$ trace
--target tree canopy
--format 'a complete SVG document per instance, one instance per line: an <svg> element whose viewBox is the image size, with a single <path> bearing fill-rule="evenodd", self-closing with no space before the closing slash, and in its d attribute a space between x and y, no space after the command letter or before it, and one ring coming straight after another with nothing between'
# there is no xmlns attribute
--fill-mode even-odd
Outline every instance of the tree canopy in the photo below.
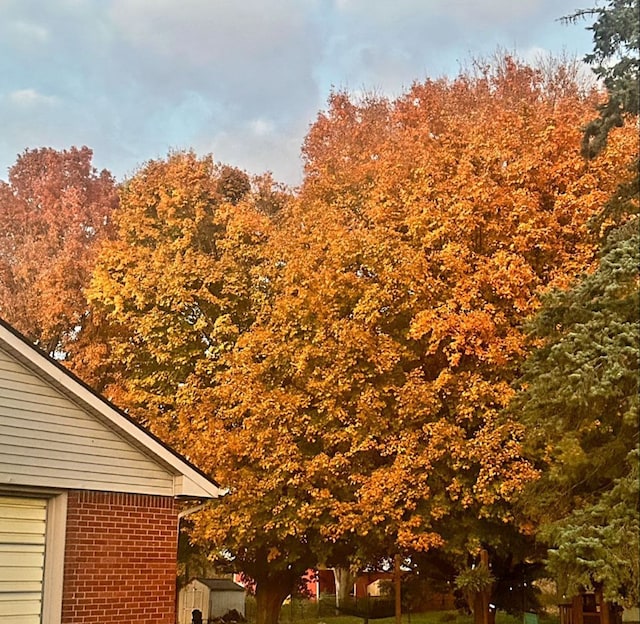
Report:
<svg viewBox="0 0 640 624"><path fill-rule="evenodd" d="M210 157L198 158L193 152L175 152L165 160L150 161L120 187L120 205L114 216L116 237L103 246L88 294L95 311L103 315L121 334L112 336L110 360L113 369L127 373L120 380L123 393L119 400L140 417L157 433L181 448L186 448L188 427L177 435L180 415L176 412L177 393L189 383L196 370L209 385L222 353L232 347L238 334L250 326L259 302L260 291L251 278L260 263L259 249L268 235L269 218L240 200L249 193L246 174L216 165Z"/></svg>
<svg viewBox="0 0 640 624"><path fill-rule="evenodd" d="M309 132L305 145L305 180L298 197L287 197L267 179L249 184L245 175L186 151L147 163L121 187L115 239L103 246L89 293L94 309L118 329L110 340L109 362L118 373L118 401L227 487L230 495L195 521L194 536L255 579L261 622L275 622L280 605L302 571L320 561L368 563L382 557L445 548L461 556L500 535L514 521L509 501L537 472L522 455L523 425L500 414L514 393L511 387L528 347L522 322L538 308L540 295L553 285L565 285L593 262L595 249L587 224L617 184L634 140L628 128L619 129L595 164L580 158L580 124L594 114L595 98L582 94L568 67L559 65L546 73L507 57L454 79L417 84L395 101L372 97L357 103L337 92Z"/></svg>
<svg viewBox="0 0 640 624"><path fill-rule="evenodd" d="M566 593L599 586L606 600L630 606L638 603L639 572L638 429L639 276L638 197L638 144L629 152L631 165L595 220L603 236L599 262L592 273L585 274L567 290L549 293L530 331L540 346L526 363L514 409L528 426L532 454L541 470L541 479L526 491L523 501L531 516L540 524L539 535L549 546L549 569L556 574ZM625 121L637 130L640 33L638 0L612 0L602 7L580 12L571 17L594 16L594 52L586 57L607 89L607 101L599 107L600 116L586 125L582 151L596 162L616 131Z"/></svg>
<svg viewBox="0 0 640 624"><path fill-rule="evenodd" d="M271 291L247 331L240 334L212 388L195 399L193 411L217 416L201 420L202 439L221 441L202 448L202 460L233 483L233 495L199 522L198 533L219 546L256 544L274 567L305 561L308 545L324 561L367 561L397 552L417 552L446 546L464 556L484 539L500 539L512 517L509 500L536 472L521 456L522 425L499 415L514 393L510 387L529 345L522 324L539 305L539 296L553 284L567 284L594 261L595 246L586 225L616 186L635 140L632 128L620 129L596 166L580 157L580 123L592 117L595 105L559 68L549 75L505 58L501 64L455 80L420 83L395 102L372 96L359 103L337 92L311 129L305 144L306 178L298 198L286 207L266 246L263 278Z"/></svg>
<svg viewBox="0 0 640 624"><path fill-rule="evenodd" d="M117 198L114 178L105 170L98 172L92 165L92 153L90 148L72 148L60 152L50 148L26 150L9 170L8 182L0 182L0 315L49 353L66 350L69 340L75 338L85 321L87 306L83 290L88 285L98 244L109 236L111 229L111 214L117 204Z"/></svg>
<svg viewBox="0 0 640 624"><path fill-rule="evenodd" d="M486 540L499 544L513 519L509 501L537 471L522 455L523 425L500 414L513 395L512 385L528 347L523 320L538 308L541 294L554 285L566 285L594 261L595 247L587 223L617 185L635 139L629 128L618 128L596 163L579 157L580 125L594 115L596 95L583 93L568 66L558 65L545 72L506 57L456 78L417 84L396 100L370 97L356 103L345 93L336 93L311 129L304 146L305 180L297 198L284 193L267 177L256 179L186 151L147 163L120 187L114 239L103 246L89 292L93 315L110 323L107 359L113 397L229 489L229 496L195 521L194 536L255 579L261 622L273 622L296 577L315 563L371 562L381 557L446 548L462 557Z"/></svg>
<svg viewBox="0 0 640 624"><path fill-rule="evenodd" d="M590 125L602 101L600 93L584 90L571 63L549 63L542 70L505 55L491 62L478 62L456 78L416 83L397 99L334 92L304 141L305 179L295 196L266 176L256 177L185 150L147 162L116 190L110 174L92 169L90 149L26 151L0 190L0 311L50 352L63 349L72 367L229 490L215 508L193 517L192 537L256 583L259 624L275 624L281 604L306 569L318 563L363 566L398 554L459 564L487 549L504 562L505 576L524 562L512 556L542 522L551 547L550 566L559 573L573 569L567 587L604 582L606 596L632 602L639 571L623 564L637 526L631 480L637 470L638 240L632 214L637 206L629 167L637 153L637 126L625 122L634 102L621 94L614 122L602 121L607 140L596 144ZM585 125L591 156L583 159L579 150ZM518 495L526 505L527 522L513 510ZM601 211L611 197L620 199L618 212ZM598 234L609 233L608 244L598 258ZM614 28L601 11L596 31ZM609 68L604 38L596 59ZM633 31L619 34L633 48Z"/></svg>
<svg viewBox="0 0 640 624"><path fill-rule="evenodd" d="M541 478L528 493L529 513L542 524L541 535L549 539L551 568L570 589L603 583L605 598L629 605L638 600L638 411L638 357L640 346L638 276L640 242L636 224L632 222L612 235L597 269L570 289L550 294L534 326L534 335L544 341L544 346L535 352L527 362L523 379L524 388L514 406L528 426L529 440L543 469Z"/></svg>
<svg viewBox="0 0 640 624"><path fill-rule="evenodd" d="M583 141L583 152L586 156L593 157L600 153L604 147L611 129L624 125L624 114L639 115L639 103L638 76L640 72L640 4L638 0L609 0L603 6L580 10L564 19L573 22L583 18L595 18L593 23L589 28L593 33L594 48L584 59L592 68L596 76L602 80L607 93L607 100L599 106L599 116L586 126Z"/></svg>

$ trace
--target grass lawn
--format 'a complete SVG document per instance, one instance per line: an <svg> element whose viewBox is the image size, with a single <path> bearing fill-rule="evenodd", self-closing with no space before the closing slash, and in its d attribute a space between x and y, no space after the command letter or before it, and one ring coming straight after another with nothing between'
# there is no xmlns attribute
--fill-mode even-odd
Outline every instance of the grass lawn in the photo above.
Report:
<svg viewBox="0 0 640 624"><path fill-rule="evenodd" d="M319 614L317 605L309 602L303 607L299 604L292 606L288 604L283 605L279 624L363 624L364 620L356 616L325 614ZM402 614L402 624L473 624L472 616L453 611L433 611L421 613ZM496 615L496 624L522 624L522 618L498 611ZM394 624L396 619L392 618L371 619L368 624ZM544 616L540 617L540 624L558 624L558 618Z"/></svg>

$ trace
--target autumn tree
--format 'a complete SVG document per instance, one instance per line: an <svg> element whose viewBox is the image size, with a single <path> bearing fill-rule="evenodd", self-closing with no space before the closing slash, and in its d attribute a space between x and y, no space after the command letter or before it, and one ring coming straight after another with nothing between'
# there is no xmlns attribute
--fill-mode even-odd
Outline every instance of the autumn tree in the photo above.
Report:
<svg viewBox="0 0 640 624"><path fill-rule="evenodd" d="M69 339L75 337L84 323L87 310L83 289L87 286L99 243L109 237L111 214L117 203L114 179L106 170L99 172L92 166L92 151L86 147L72 149L59 151L49 148L26 150L9 170L8 182L0 182L0 315L49 353L66 349Z"/></svg>
<svg viewBox="0 0 640 624"><path fill-rule="evenodd" d="M217 189L222 199L236 205L251 189L249 176L244 172L236 168L224 164L220 169L218 176Z"/></svg>
<svg viewBox="0 0 640 624"><path fill-rule="evenodd" d="M616 184L636 141L631 128L618 132L596 165L580 157L580 124L593 115L597 99L583 93L564 71L552 77L507 58L496 67L480 67L475 75L417 85L395 102L371 96L359 104L343 93L332 95L328 111L320 115L305 141L306 174L299 198L285 211L270 241L265 278L272 292L249 327L225 356L228 367L217 376L215 387L197 399L193 411L218 415L201 423L203 438L227 440L232 454L221 444L209 449L211 467L223 465L236 485L226 502L229 512L214 511L199 520L198 532L217 544L262 541L267 533L277 538L266 557L285 570L305 560L308 545L323 563L366 563L381 557L446 547L464 557L512 520L509 500L536 472L521 454L522 425L500 415L513 393L510 386L528 349L522 322L539 306L539 296L553 284L566 284L594 260L595 248L586 224ZM266 621L276 620L277 604Z"/></svg>
<svg viewBox="0 0 640 624"><path fill-rule="evenodd" d="M393 458L361 486L369 494L368 507L355 514L364 525L370 518L367 509L382 509L396 495L401 502L433 492L422 512L429 521L408 535L418 534L440 514L449 520L456 506L472 515L492 515L516 484L532 476L518 460L518 427L497 416L512 394L508 383L514 379L527 346L521 323L539 306L539 295L553 283L565 283L593 261L595 249L586 225L615 185L636 144L632 128L628 128L596 168L579 155L580 124L593 115L595 100L581 94L579 86L561 65L551 77L507 58L493 68L480 66L476 75L465 75L454 81L419 83L394 104L366 100L359 106L341 93L332 98L330 109L312 129L306 143L308 196L321 198L319 211L336 206L356 224L348 226L362 243L354 270L357 282L372 283L367 295L346 309L346 319L355 321L356 311L367 309L368 333L378 340L392 336L401 344L390 351L401 372L399 388L386 387L394 401L385 403L390 417L399 424L395 445L407 455L389 453L389 438L383 438L378 453ZM378 241L379 257L374 262L370 237ZM318 218L310 202L309 224ZM434 469L434 457L441 461L442 471ZM415 512L405 514L414 521L421 516ZM437 439L442 456L432 446Z"/></svg>
<svg viewBox="0 0 640 624"><path fill-rule="evenodd" d="M260 294L251 278L251 272L259 262L258 250L267 235L268 219L240 202L248 191L245 173L216 165L210 157L198 158L193 152L175 152L165 160L149 161L131 178L120 185L120 208L114 214L116 238L104 246L94 272L89 297L97 313L105 315L108 322L123 335L120 340L115 335L109 359L112 367L122 372L121 384L125 392L119 400L143 419L157 433L182 448L187 444L178 414L175 410L179 392L191 379L200 379L207 386L223 352L232 347L238 335L251 323Z"/></svg>
<svg viewBox="0 0 640 624"><path fill-rule="evenodd" d="M198 158L193 152L176 152L164 159L148 162L120 187L120 207L115 213L116 239L104 246L95 271L89 295L94 311L105 316L113 330L108 355L114 398L164 440L169 441L228 488L231 493L216 504L215 512L234 532L235 539L207 542L212 557L231 558L228 564L254 578L261 613L265 613L264 596L269 600L275 589L281 603L283 586L287 595L304 569L297 567L292 547L285 557L288 544L267 527L276 505L265 487L256 491L253 465L231 469L247 461L245 454L268 455L270 449L262 439L244 447L237 445L232 431L227 433L219 423L231 413L223 406L218 413L207 399L228 364L226 355L252 323L265 298L270 296L271 284L261 269L266 260L264 248L278 215L287 201L288 194L267 175L251 181L243 172L215 164L211 157ZM304 551L310 550L297 537L289 543ZM303 568L313 564L308 555ZM281 454L270 459L278 462ZM249 507L254 515L247 517Z"/></svg>
<svg viewBox="0 0 640 624"><path fill-rule="evenodd" d="M345 94L335 94L307 137L305 182L298 198L288 201L267 180L237 199L240 178L228 185L212 160L181 152L147 164L122 187L115 243L105 246L90 292L93 303L129 336L113 345L113 363L122 367L123 401L159 435L175 444L230 491L211 511L194 518L194 535L255 580L259 624L275 624L282 602L304 569L318 562L361 565L383 557L446 547L463 557L511 520L510 499L536 472L521 456L522 425L499 415L513 393L510 386L527 348L522 323L549 285L566 283L594 259L586 223L616 183L635 138L623 127L596 164L584 161L578 154L581 121L593 114L595 104L569 80L549 80L533 69L506 58L502 64L451 80L418 84L395 102L373 97L356 104Z"/></svg>

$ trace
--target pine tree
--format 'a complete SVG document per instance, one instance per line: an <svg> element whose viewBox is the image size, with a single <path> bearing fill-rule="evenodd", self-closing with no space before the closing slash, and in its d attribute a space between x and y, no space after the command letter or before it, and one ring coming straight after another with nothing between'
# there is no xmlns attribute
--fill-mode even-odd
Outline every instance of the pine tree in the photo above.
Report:
<svg viewBox="0 0 640 624"><path fill-rule="evenodd" d="M639 307L638 152L630 173L593 221L603 239L599 265L593 273L586 276L569 290L550 293L533 324L531 335L541 346L528 360L521 383L521 391L513 406L530 430L529 445L542 471L541 479L528 490L523 500L529 513L542 525L538 535L549 543L549 569L562 581L566 593L600 585L605 599L630 606L638 603L639 562L638 483L638 395ZM594 52L585 57L607 88L607 99L599 108L599 116L584 127L583 154L589 158L599 157L616 127L637 124L638 100L639 0L612 0L604 7L580 11L566 18L570 21L593 15Z"/></svg>

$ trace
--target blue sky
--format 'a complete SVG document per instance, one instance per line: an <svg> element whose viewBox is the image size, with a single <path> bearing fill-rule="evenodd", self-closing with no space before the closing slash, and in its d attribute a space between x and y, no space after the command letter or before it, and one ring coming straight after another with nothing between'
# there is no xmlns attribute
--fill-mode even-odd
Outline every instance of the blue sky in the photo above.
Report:
<svg viewBox="0 0 640 624"><path fill-rule="evenodd" d="M499 47L529 60L546 53L583 57L593 47L586 23L563 25L557 18L592 4L575 0L0 0L0 180L24 149L49 146L59 149L86 144L94 150L94 165L111 170L120 181L148 159L166 156L168 150L193 147L198 153L213 153L215 159L257 173L272 171L276 179L296 185L301 179L300 147L306 133L333 88L398 95L415 80L454 74L473 56L490 55Z"/></svg>

